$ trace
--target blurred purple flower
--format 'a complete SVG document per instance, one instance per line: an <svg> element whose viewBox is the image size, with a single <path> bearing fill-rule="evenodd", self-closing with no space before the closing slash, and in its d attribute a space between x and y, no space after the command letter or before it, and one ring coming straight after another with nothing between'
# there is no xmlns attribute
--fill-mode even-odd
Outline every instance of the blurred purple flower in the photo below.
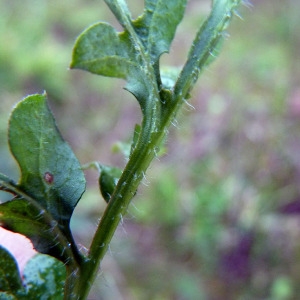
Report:
<svg viewBox="0 0 300 300"><path fill-rule="evenodd" d="M235 246L222 255L221 256L221 273L225 278L227 280L236 280L240 279L243 280L248 278L251 272L251 265L250 261L251 255L251 251L254 241L253 234L247 233L241 236Z"/></svg>
<svg viewBox="0 0 300 300"><path fill-rule="evenodd" d="M300 214L300 199L298 199L284 205L279 208L279 212L283 214Z"/></svg>

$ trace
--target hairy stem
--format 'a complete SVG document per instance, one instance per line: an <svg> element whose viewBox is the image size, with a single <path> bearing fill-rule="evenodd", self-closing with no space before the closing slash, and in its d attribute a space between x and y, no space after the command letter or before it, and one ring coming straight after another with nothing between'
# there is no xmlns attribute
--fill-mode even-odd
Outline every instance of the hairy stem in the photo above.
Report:
<svg viewBox="0 0 300 300"><path fill-rule="evenodd" d="M85 299L96 276L101 262L108 248L109 244L120 221L127 210L129 204L146 172L149 165L155 156L155 147L160 144L164 136L164 133L154 134L153 135L149 129L150 134L149 139L141 140L133 152L127 165L124 170L122 175L100 222L89 251L88 259L81 269L80 281L78 281L75 292L78 296L76 299Z"/></svg>
<svg viewBox="0 0 300 300"><path fill-rule="evenodd" d="M105 0L124 28L130 33L133 43L139 46L141 52L142 62L148 71L146 77L149 82L149 98L143 111L143 117L142 127L138 142L134 149L104 213L96 232L89 251L88 257L80 267L80 275L76 281L75 288L72 295L72 299L83 300L87 297L93 282L97 274L101 262L109 246L109 244L122 217L126 212L129 204L146 172L148 167L155 156L155 149L160 146L170 125L177 111L181 107L199 76L200 70L207 65L211 58L211 54L222 36L222 32L226 27L232 14L232 11L240 1L238 0L215 0L211 15L203 25L197 34L193 44L187 61L180 74L172 92L171 100L163 107L158 87L160 84L159 73L155 72L147 55L143 52L143 48L131 25L127 9L122 0Z"/></svg>

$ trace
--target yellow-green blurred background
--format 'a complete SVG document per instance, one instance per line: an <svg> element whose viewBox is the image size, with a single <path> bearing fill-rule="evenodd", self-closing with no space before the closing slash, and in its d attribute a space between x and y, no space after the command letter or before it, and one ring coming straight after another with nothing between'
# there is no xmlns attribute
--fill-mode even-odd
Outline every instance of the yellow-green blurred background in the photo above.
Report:
<svg viewBox="0 0 300 300"><path fill-rule="evenodd" d="M300 263L300 11L300 2L296 0L252 0L253 8L241 6L239 12L244 20L235 17L228 31L230 38L226 38L218 59L204 72L192 94L190 102L194 107L184 106L171 130L166 145L167 153L153 163L113 240L89 299L152 300L207 300L242 299L280 300L299 299ZM47 92L50 104L62 134L71 145L82 164L95 160L105 164L124 166L126 160L116 150L120 142L128 142L132 136L134 125L142 119L136 99L122 89L124 81L101 77L82 72L68 70L73 44L76 38L87 26L100 20L108 21L120 28L103 2L99 0L0 0L0 171L17 180L19 175L16 165L9 153L6 136L9 114L14 104L29 94ZM72 224L76 239L85 252L106 204L98 193L97 173L92 170L86 172L88 183L87 191L75 211ZM185 19L179 27L170 54L162 56L162 64L182 65L194 34L209 11L210 2L205 0L190 0ZM130 0L129 4L135 17L141 12L144 1ZM0 201L8 200L2 191Z"/></svg>

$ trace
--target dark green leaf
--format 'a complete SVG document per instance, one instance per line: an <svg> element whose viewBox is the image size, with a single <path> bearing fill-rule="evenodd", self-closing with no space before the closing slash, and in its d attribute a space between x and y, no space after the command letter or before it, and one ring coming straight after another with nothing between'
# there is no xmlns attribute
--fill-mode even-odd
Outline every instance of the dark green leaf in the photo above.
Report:
<svg viewBox="0 0 300 300"><path fill-rule="evenodd" d="M6 249L1 246L0 247L0 291L11 293L14 293L23 287L22 286L18 268L17 263L14 258ZM11 299L9 298L2 298L4 299ZM0 300L2 297L0 294Z"/></svg>
<svg viewBox="0 0 300 300"><path fill-rule="evenodd" d="M59 261L47 255L37 254L26 264L23 275L24 279L23 281L25 286L26 292L26 299L49 299L58 300L63 299L64 295L64 284L66 277L66 270L64 265Z"/></svg>
<svg viewBox="0 0 300 300"><path fill-rule="evenodd" d="M118 168L114 167L104 166L100 166L101 170L101 174L99 178L99 184L101 193L105 201L108 203L122 173L122 170Z"/></svg>
<svg viewBox="0 0 300 300"><path fill-rule="evenodd" d="M64 260L68 259L63 257L64 251L64 245L58 241L55 237L56 224L46 223L44 217L45 211L40 211L29 202L23 199L14 199L16 200L9 201L0 205L0 224L7 229L27 236L33 244L36 250L42 253L48 253L60 259Z"/></svg>
<svg viewBox="0 0 300 300"><path fill-rule="evenodd" d="M46 100L46 95L37 95L28 96L16 106L11 115L9 127L9 143L11 150L19 165L21 170L21 178L19 186L25 192L36 200L56 219L63 230L68 233L70 217L77 203L85 189L85 179L80 164L69 146L62 138L57 128L52 114L48 107Z"/></svg>
<svg viewBox="0 0 300 300"><path fill-rule="evenodd" d="M136 20L133 23L137 33L143 42L145 49L149 52L153 62L157 62L161 54L169 51L170 45L174 37L176 29L183 17L187 1L188 0L174 0L170 1L162 0L145 0L145 7L143 15Z"/></svg>

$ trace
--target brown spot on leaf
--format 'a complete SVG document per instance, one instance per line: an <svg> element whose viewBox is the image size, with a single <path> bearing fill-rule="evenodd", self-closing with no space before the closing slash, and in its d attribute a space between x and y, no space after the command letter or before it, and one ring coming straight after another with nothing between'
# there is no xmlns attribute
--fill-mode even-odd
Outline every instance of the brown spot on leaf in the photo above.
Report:
<svg viewBox="0 0 300 300"><path fill-rule="evenodd" d="M45 183L52 184L54 180L54 178L53 174L49 173L51 172L46 172L44 175L44 180L47 182Z"/></svg>

